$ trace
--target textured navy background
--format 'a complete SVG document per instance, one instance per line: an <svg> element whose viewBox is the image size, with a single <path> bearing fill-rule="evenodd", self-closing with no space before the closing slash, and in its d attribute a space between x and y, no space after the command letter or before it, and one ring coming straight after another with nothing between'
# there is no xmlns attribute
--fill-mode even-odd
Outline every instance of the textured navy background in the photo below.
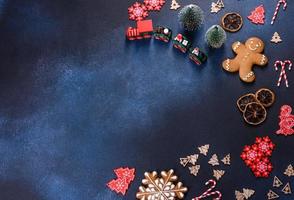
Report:
<svg viewBox="0 0 294 200"><path fill-rule="evenodd" d="M171 43L167 44L156 41L125 41L124 32L127 26L134 26L134 22L128 20L127 9L134 1L96 0L46 0L9 0L1 1L0 46L0 200L100 200L135 199L135 194L145 171L174 169L189 190L186 200L204 191L204 182L211 178L212 170L203 156L199 161L202 165L198 177L192 177L187 170L180 166L178 158L196 152L196 147L207 143L211 144L210 154L217 153L220 157L231 152L232 160L232 167L225 167L226 173L217 186L222 191L225 200L234 199L234 190L246 187L256 189L256 195L251 199L266 199L266 193L271 186L273 176L278 175L283 182L291 181L294 189L294 182L281 174L287 165L294 162L294 137L278 137L274 133L278 128L278 117L280 106L286 103L294 106L293 101L294 74L288 73L290 88L286 89L283 83L281 89L275 86L279 73L274 71L273 64L275 60L293 59L293 38L294 2L289 0L287 12L281 11L275 24L269 25L277 1L225 0L225 9L218 14L210 14L210 0L196 1L205 10L206 22L200 31L190 35L194 43L208 53L209 59L205 65L199 67L193 64L187 56L172 48ZM230 45L237 40L244 41L251 36L258 36L266 42L265 54L269 57L269 65L264 68L254 67L258 79L252 84L245 84L240 81L238 75L226 74L221 68L222 59L233 56ZM274 170L269 179L256 179L239 157L244 145L253 143L255 137L269 135L277 146L272 157ZM255 91L262 87L268 87L274 90L277 96L275 104L268 110L268 118L261 126L252 127L245 124L235 104L238 97L246 93ZM217 24L224 12L237 11L244 17L244 26L238 33L228 34L228 39L224 47L218 50L209 50L204 43L204 33L212 24ZM136 167L136 178L125 197L117 195L106 188L106 183L115 177L112 170L121 166ZM181 31L177 21L177 12L169 10L169 1L160 12L150 13L150 18L154 20L154 24L169 26L176 33ZM266 10L266 24L258 26L251 24L246 18L250 11L263 3ZM276 45L269 42L275 30L280 33L284 43ZM178 2L185 5L195 1L182 0ZM287 198L283 195L281 199L294 199L293 195Z"/></svg>

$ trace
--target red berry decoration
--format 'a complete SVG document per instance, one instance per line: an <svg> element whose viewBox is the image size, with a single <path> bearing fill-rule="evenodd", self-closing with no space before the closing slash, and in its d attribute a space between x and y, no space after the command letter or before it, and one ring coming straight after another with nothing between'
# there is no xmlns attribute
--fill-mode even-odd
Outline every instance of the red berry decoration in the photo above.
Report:
<svg viewBox="0 0 294 200"><path fill-rule="evenodd" d="M256 177L268 177L273 168L272 164L270 163L269 158L272 154L272 152L275 146L268 136L261 138L257 137L254 144L250 146L245 146L242 153L241 152L241 157L245 163L251 170Z"/></svg>
<svg viewBox="0 0 294 200"><path fill-rule="evenodd" d="M157 11L161 10L162 6L165 4L165 0L144 0L144 3L148 10L151 11Z"/></svg>
<svg viewBox="0 0 294 200"><path fill-rule="evenodd" d="M135 2L133 5L128 8L129 18L130 20L139 21L140 21L146 18L148 15L147 7L145 5L138 2Z"/></svg>

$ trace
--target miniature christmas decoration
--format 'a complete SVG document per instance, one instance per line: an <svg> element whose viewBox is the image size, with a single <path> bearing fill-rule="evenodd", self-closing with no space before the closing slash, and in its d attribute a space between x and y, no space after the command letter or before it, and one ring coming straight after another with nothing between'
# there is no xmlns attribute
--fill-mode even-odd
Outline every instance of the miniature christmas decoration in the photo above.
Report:
<svg viewBox="0 0 294 200"><path fill-rule="evenodd" d="M126 38L129 40L143 39L143 38L147 39L152 37L153 31L153 25L152 20L144 20L142 21L137 21L137 28L129 27L127 28L126 33Z"/></svg>
<svg viewBox="0 0 294 200"><path fill-rule="evenodd" d="M200 153L201 154L205 155L206 157L209 150L210 146L211 145L207 144L199 147L198 148L198 149Z"/></svg>
<svg viewBox="0 0 294 200"><path fill-rule="evenodd" d="M198 154L194 154L194 155L187 156L186 158L180 158L180 163L184 168L188 163L192 163L190 164L195 165L197 161L199 156Z"/></svg>
<svg viewBox="0 0 294 200"><path fill-rule="evenodd" d="M154 38L158 40L164 41L165 42L169 42L172 36L172 30L166 27L161 26L157 26L154 30Z"/></svg>
<svg viewBox="0 0 294 200"><path fill-rule="evenodd" d="M265 121L267 114L266 110L260 103L254 102L252 103L247 104L243 113L243 117L245 121L249 124L253 125L257 125L260 124Z"/></svg>
<svg viewBox="0 0 294 200"><path fill-rule="evenodd" d="M141 200L152 199L157 200L161 199L172 200L183 199L184 197L184 193L186 193L188 189L186 187L185 188L181 182L175 183L178 178L175 174L174 176L174 172L172 169L168 171L162 171L161 174L161 178L158 177L157 172L154 171L150 173L146 172L145 171L144 177L145 175L145 179L142 180L142 184L145 186L140 186L138 191L136 195L136 198Z"/></svg>
<svg viewBox="0 0 294 200"><path fill-rule="evenodd" d="M131 20L139 21L145 19L148 15L147 7L145 5L138 2L135 2L133 5L128 8L129 18Z"/></svg>
<svg viewBox="0 0 294 200"><path fill-rule="evenodd" d="M270 90L266 88L262 88L258 90L255 94L256 100L260 103L265 107L269 107L274 103L275 99L275 94Z"/></svg>
<svg viewBox="0 0 294 200"><path fill-rule="evenodd" d="M285 171L284 174L290 177L294 176L294 169L292 165L290 164Z"/></svg>
<svg viewBox="0 0 294 200"><path fill-rule="evenodd" d="M189 58L193 61L198 65L200 65L204 63L205 61L206 63L207 58L206 54L201 51L197 46L196 48L192 49L194 48L190 48L189 53Z"/></svg>
<svg viewBox="0 0 294 200"><path fill-rule="evenodd" d="M226 39L227 38L226 33L222 27L218 25L212 25L207 31L205 35L205 38L207 45L213 48L219 48L225 43Z"/></svg>
<svg viewBox="0 0 294 200"><path fill-rule="evenodd" d="M193 200L200 200L206 198L208 198L212 196L215 197L212 199L216 200L220 200L222 197L222 195L220 191L213 191L216 186L216 181L212 179L208 181L205 184L206 186L211 185L203 194L199 196L192 199Z"/></svg>
<svg viewBox="0 0 294 200"><path fill-rule="evenodd" d="M245 163L251 170L256 177L268 177L273 168L272 164L270 163L269 158L272 154L272 152L275 146L272 142L269 137L265 137L261 138L257 137L255 142L256 143L250 146L245 146L242 153L241 152L241 157Z"/></svg>
<svg viewBox="0 0 294 200"><path fill-rule="evenodd" d="M197 176L200 169L200 165L197 165L189 167L190 173L191 174L195 176Z"/></svg>
<svg viewBox="0 0 294 200"><path fill-rule="evenodd" d="M246 122L252 125L257 125L263 122L266 118L267 113L265 107L269 107L274 103L275 99L275 94L270 90L266 88L261 88L254 94L250 93L242 96L237 100L237 105L239 109L243 114L243 117Z"/></svg>
<svg viewBox="0 0 294 200"><path fill-rule="evenodd" d="M268 61L267 57L263 54L260 53L264 50L264 44L262 40L256 37L250 37L245 43L245 45L240 42L237 42L233 43L232 47L233 51L238 55L233 59L228 59L223 62L223 69L231 73L239 71L239 76L242 81L249 83L254 81L255 79L255 75L252 69L254 65L264 66L266 65Z"/></svg>
<svg viewBox="0 0 294 200"><path fill-rule="evenodd" d="M178 19L180 24L185 30L190 31L194 31L200 28L201 26L204 22L204 13L202 9L199 6L192 4L186 6L181 9L178 15Z"/></svg>
<svg viewBox="0 0 294 200"><path fill-rule="evenodd" d="M277 132L276 130L276 134L281 134L285 136L289 136L294 134L294 115L290 113L292 112L292 110L291 106L287 105L283 105L280 110L280 117L279 115L280 122L279 124L280 128Z"/></svg>
<svg viewBox="0 0 294 200"><path fill-rule="evenodd" d="M241 200L248 199L254 195L255 191L251 189L249 189L243 188L243 192L238 191L236 190L235 192L236 200Z"/></svg>
<svg viewBox="0 0 294 200"><path fill-rule="evenodd" d="M243 24L243 20L241 16L237 13L227 13L222 17L221 24L224 29L225 30L231 32L236 32L240 30Z"/></svg>
<svg viewBox="0 0 294 200"><path fill-rule="evenodd" d="M186 37L181 34L178 34L173 40L173 46L181 51L181 52L186 53L189 49L191 45L191 43Z"/></svg>
<svg viewBox="0 0 294 200"><path fill-rule="evenodd" d="M209 161L208 163L213 166L219 165L219 163L218 158L216 154L212 155L212 156Z"/></svg>
<svg viewBox="0 0 294 200"><path fill-rule="evenodd" d="M278 66L281 66L281 70L278 81L277 85L279 88L282 78L283 78L285 82L286 87L289 87L288 81L286 73L287 66L289 71L292 69L292 62L289 60L282 61L278 60L279 61L276 61L274 66L276 71L278 71Z"/></svg>
<svg viewBox="0 0 294 200"><path fill-rule="evenodd" d="M287 183L282 190L283 193L286 194L291 194L291 190L290 183Z"/></svg>
<svg viewBox="0 0 294 200"><path fill-rule="evenodd" d="M254 11L252 11L250 16L248 16L248 18L252 23L257 24L264 24L265 15L265 11L263 5L258 6L257 9L256 7Z"/></svg>
<svg viewBox="0 0 294 200"><path fill-rule="evenodd" d="M280 7L283 3L283 10L286 10L287 5L287 1L285 0L279 0L276 7L274 14L272 19L271 24L274 24L276 18Z"/></svg>
<svg viewBox="0 0 294 200"><path fill-rule="evenodd" d="M282 42L282 40L278 32L275 32L272 37L271 42L276 43L276 44Z"/></svg>
<svg viewBox="0 0 294 200"><path fill-rule="evenodd" d="M276 176L274 176L273 185L273 187L279 187L283 185L283 184L280 179Z"/></svg>
<svg viewBox="0 0 294 200"><path fill-rule="evenodd" d="M215 180L219 180L225 173L225 171L223 170L213 170L213 176L217 179Z"/></svg>
<svg viewBox="0 0 294 200"><path fill-rule="evenodd" d="M115 193L120 193L123 195L125 195L127 190L128 190L130 183L134 180L135 176L135 169L133 168L117 168L119 169L115 169L114 171L117 177L117 179L114 179L110 181L107 185L111 190L117 192Z"/></svg>
<svg viewBox="0 0 294 200"><path fill-rule="evenodd" d="M180 8L180 5L176 0L172 0L172 2L170 8L172 10L178 10L176 9Z"/></svg>
<svg viewBox="0 0 294 200"><path fill-rule="evenodd" d="M144 0L144 3L148 10L151 11L157 11L161 10L162 6L165 4L165 0Z"/></svg>
<svg viewBox="0 0 294 200"><path fill-rule="evenodd" d="M279 195L272 191L272 190L268 190L270 191L267 193L268 200L275 199L279 198Z"/></svg>
<svg viewBox="0 0 294 200"><path fill-rule="evenodd" d="M211 7L211 13L218 13L223 7L224 9L224 5L223 0L219 0L216 2L212 2Z"/></svg>
<svg viewBox="0 0 294 200"><path fill-rule="evenodd" d="M230 165L230 154L229 154L225 156L221 161L226 165Z"/></svg>

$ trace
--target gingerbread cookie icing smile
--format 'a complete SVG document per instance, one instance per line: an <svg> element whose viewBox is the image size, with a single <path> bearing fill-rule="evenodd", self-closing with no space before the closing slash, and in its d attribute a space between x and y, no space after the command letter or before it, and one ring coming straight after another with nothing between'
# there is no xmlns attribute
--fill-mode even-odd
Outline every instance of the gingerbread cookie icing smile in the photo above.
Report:
<svg viewBox="0 0 294 200"><path fill-rule="evenodd" d="M253 37L248 39L245 43L245 45L238 41L234 43L233 43L232 47L233 51L238 55L233 59L228 59L224 61L222 65L224 70L228 71L229 72L235 72L239 71L239 75L241 80L245 82L253 82L255 79L255 75L253 71L252 70L253 65L257 65L262 66L266 65L268 61L267 57L261 53L264 49L264 42L260 39L256 37Z"/></svg>

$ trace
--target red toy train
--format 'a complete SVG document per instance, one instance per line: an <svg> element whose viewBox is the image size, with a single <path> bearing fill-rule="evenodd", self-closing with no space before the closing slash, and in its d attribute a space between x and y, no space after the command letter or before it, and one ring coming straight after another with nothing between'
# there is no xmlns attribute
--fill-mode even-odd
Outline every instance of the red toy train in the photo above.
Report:
<svg viewBox="0 0 294 200"><path fill-rule="evenodd" d="M128 27L126 31L126 35L127 39L131 40L147 38L151 38L153 33L153 25L152 20L144 20L142 21L137 21L137 26L136 28L130 27Z"/></svg>

